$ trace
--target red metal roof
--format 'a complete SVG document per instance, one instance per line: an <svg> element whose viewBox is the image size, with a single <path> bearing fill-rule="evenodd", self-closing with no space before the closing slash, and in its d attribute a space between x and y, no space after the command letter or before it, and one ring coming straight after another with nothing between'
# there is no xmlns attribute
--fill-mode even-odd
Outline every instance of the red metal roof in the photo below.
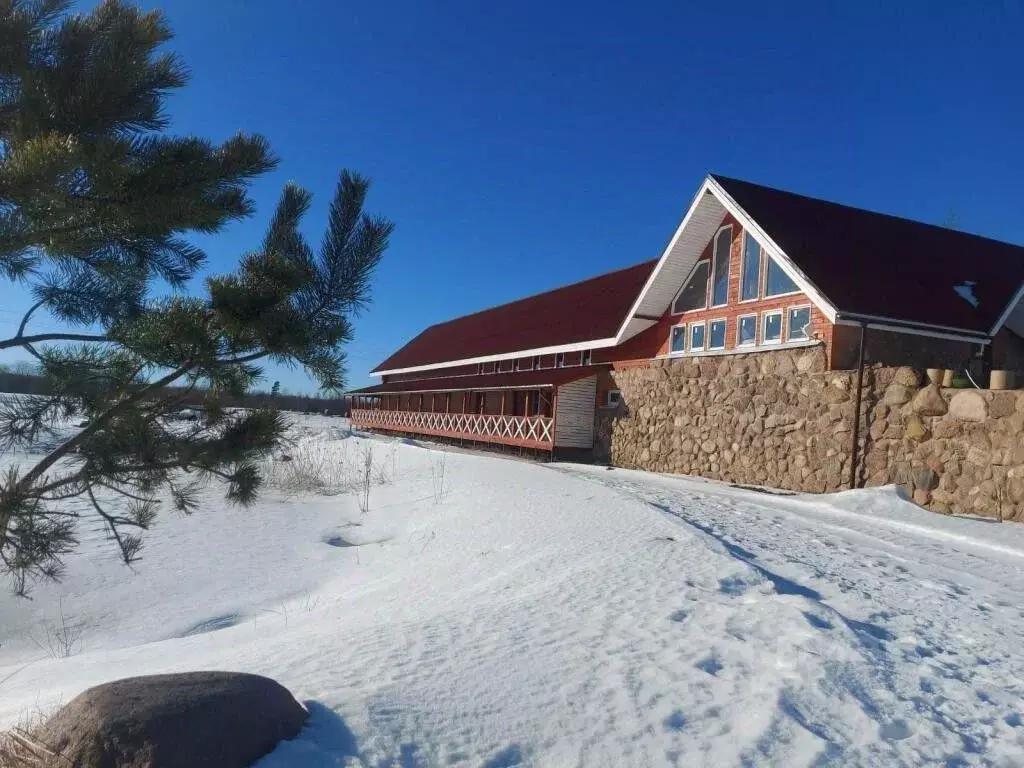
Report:
<svg viewBox="0 0 1024 768"><path fill-rule="evenodd" d="M841 313L879 316L914 323L944 326L989 333L1024 280L1024 248L970 234L807 197L716 175L712 176L750 217L754 219ZM976 307L960 294L968 291L976 300Z"/></svg>
<svg viewBox="0 0 1024 768"><path fill-rule="evenodd" d="M592 376L607 369L608 365L592 365L518 372L511 372L466 376L457 376L421 379L379 384L352 391L353 395L415 392L474 391L491 389L532 388L551 386L556 386Z"/></svg>
<svg viewBox="0 0 1024 768"><path fill-rule="evenodd" d="M374 372L401 369L603 339L614 337L657 261L653 260L529 297L494 307L429 327L376 367Z"/></svg>

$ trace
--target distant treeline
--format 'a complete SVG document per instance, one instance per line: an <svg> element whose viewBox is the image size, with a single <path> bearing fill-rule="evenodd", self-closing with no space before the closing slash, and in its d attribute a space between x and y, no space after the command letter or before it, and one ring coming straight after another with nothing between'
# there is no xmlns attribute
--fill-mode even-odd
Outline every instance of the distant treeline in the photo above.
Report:
<svg viewBox="0 0 1024 768"><path fill-rule="evenodd" d="M272 394L268 392L252 392L240 397L221 397L221 404L226 407L251 408L267 407L288 411L334 415L347 415L349 406L349 398L345 396L329 397L285 394ZM30 373L15 372L0 369L0 392L26 394L49 394L47 383L43 377ZM196 390L182 398L182 407L189 406L201 407L208 394L202 390ZM182 390L175 388L168 388L166 394Z"/></svg>

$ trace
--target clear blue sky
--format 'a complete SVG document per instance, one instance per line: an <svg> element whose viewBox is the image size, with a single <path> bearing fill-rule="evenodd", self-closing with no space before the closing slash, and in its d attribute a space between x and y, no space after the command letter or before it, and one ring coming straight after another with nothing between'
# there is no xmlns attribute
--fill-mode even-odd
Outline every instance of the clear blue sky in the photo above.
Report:
<svg viewBox="0 0 1024 768"><path fill-rule="evenodd" d="M1024 5L1014 0L983 2L850 3L516 2L273 2L265 0L166 0L144 4L165 9L178 35L172 45L194 70L192 84L171 101L174 131L223 138L239 130L265 134L282 159L280 170L260 181L254 191L260 214L203 243L213 271L226 271L258 239L283 182L294 178L318 195L308 229L318 240L327 201L341 167L358 169L375 180L368 207L395 220L398 228L376 281L372 308L357 322L357 338L350 348L350 384L368 383L370 368L430 323L659 255L705 173L711 171L940 224L954 217L959 228L1024 244L1024 61ZM294 392L312 388L301 372L270 373ZM5 291L2 321L12 323L21 302Z"/></svg>

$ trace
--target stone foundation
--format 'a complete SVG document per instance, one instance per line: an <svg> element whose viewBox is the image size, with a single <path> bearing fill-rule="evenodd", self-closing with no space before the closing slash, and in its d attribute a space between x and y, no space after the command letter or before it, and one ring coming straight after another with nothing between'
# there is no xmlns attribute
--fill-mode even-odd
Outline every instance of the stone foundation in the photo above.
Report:
<svg viewBox="0 0 1024 768"><path fill-rule="evenodd" d="M707 477L734 483L764 485L797 491L824 492L848 489L857 371L827 371L823 347L744 354L654 360L647 366L615 371L612 375L623 399L617 410L599 409L595 433L597 457L618 466ZM917 502L938 512L965 512L1003 519L1024 519L1024 392L942 389L924 384L920 370L876 366L864 369L857 478L858 485L904 484Z"/></svg>

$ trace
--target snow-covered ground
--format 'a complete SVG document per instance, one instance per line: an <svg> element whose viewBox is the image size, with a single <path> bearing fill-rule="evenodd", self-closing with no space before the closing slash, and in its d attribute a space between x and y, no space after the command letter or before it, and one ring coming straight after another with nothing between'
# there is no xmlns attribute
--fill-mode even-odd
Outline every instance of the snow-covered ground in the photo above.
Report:
<svg viewBox="0 0 1024 768"><path fill-rule="evenodd" d="M228 508L211 488L208 507L188 519L167 511L149 535L143 561L129 571L100 531L87 524L63 584L38 586L30 602L0 593L0 724L66 700L90 685L122 676L201 668L246 670L275 677L308 704L312 719L303 734L260 762L261 768L304 766L423 766L968 765L1024 765L1024 527L942 517L922 511L885 489L819 497L773 495L693 480L575 465L544 465L355 435L331 418L300 420L296 462L342 467L330 484L337 491L360 472L370 449L375 470L366 513L355 490L331 494L269 489L253 509ZM75 639L67 659L50 653L61 612Z"/></svg>

